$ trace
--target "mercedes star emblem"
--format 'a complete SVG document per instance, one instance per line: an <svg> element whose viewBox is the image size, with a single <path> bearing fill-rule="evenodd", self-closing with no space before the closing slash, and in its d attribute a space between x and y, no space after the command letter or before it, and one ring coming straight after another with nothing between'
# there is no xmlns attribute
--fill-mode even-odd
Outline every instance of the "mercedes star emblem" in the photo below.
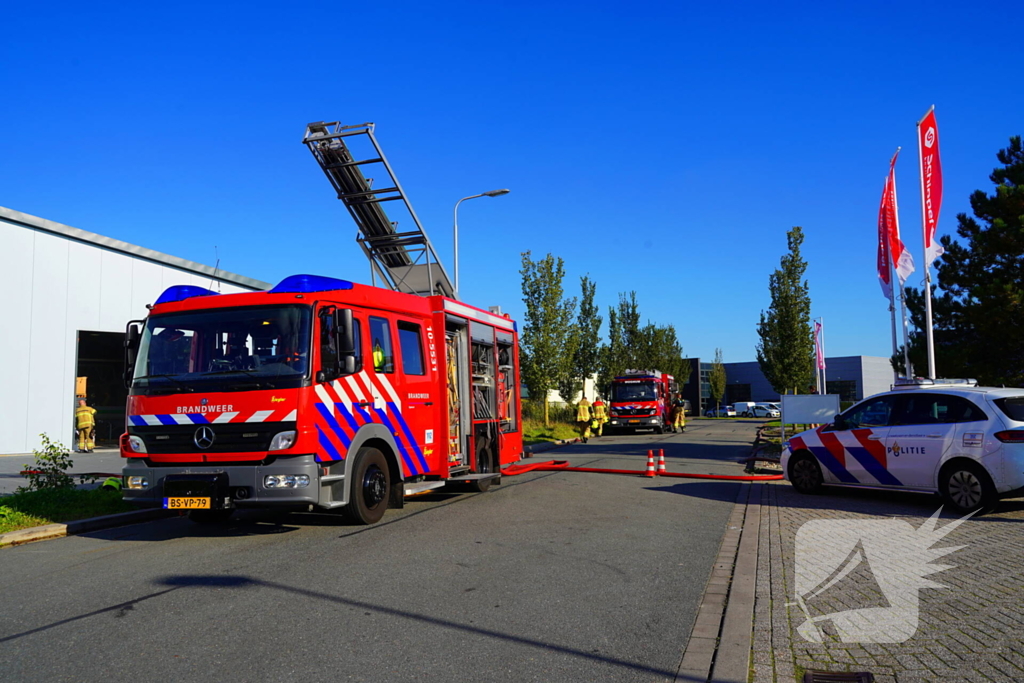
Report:
<svg viewBox="0 0 1024 683"><path fill-rule="evenodd" d="M207 449L211 447L215 439L215 435L212 429L207 426L203 426L196 430L194 438L194 442L197 447L201 449Z"/></svg>

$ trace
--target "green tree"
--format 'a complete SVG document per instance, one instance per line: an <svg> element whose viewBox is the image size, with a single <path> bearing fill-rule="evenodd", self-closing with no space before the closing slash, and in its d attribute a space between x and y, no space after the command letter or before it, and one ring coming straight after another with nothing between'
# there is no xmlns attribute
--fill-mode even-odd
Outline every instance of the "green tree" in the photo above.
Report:
<svg viewBox="0 0 1024 683"><path fill-rule="evenodd" d="M678 340L674 326L670 325L660 327L650 323L641 330L640 338L639 361L638 365L643 369L652 369L667 373L673 376L680 385L685 384L689 378L690 370L690 362L683 357L683 350Z"/></svg>
<svg viewBox="0 0 1024 683"><path fill-rule="evenodd" d="M945 251L936 262L937 288L933 297L933 329L937 371L943 377L973 377L988 385L1024 386L1024 220L1024 147L1020 136L1013 136L1008 147L999 151L996 158L1003 166L995 168L989 177L996 190L990 195L979 189L969 197L974 217L961 213L957 215L957 233L964 243L945 235L940 241ZM907 302L914 330L911 336L910 356L918 372L927 367L925 303L923 290L907 288Z"/></svg>
<svg viewBox="0 0 1024 683"><path fill-rule="evenodd" d="M637 369L639 360L637 353L640 344L641 330L639 326L640 316L635 290L626 295L620 292L618 307L609 307L609 320L608 343L601 349L600 357L599 383L601 392L607 394L613 378L622 374L626 369Z"/></svg>
<svg viewBox="0 0 1024 683"><path fill-rule="evenodd" d="M810 300L808 283L804 278L807 265L801 256L800 247L804 239L802 227L795 227L786 233L789 252L780 259L780 266L769 278L771 304L767 313L762 311L757 331L760 339L756 349L758 363L763 374L775 390L781 394L798 392L809 385L813 378L813 335L810 323Z"/></svg>
<svg viewBox="0 0 1024 683"><path fill-rule="evenodd" d="M585 381L598 371L600 363L600 328L603 320L595 303L596 283L584 275L581 279L581 293L576 321L574 325L574 351L569 372L559 384L559 392L566 401L573 401L584 385Z"/></svg>
<svg viewBox="0 0 1024 683"><path fill-rule="evenodd" d="M710 389L711 395L715 402L718 408L725 393L727 378L725 369L722 358L722 352L720 348L716 348L715 356L709 376Z"/></svg>
<svg viewBox="0 0 1024 683"><path fill-rule="evenodd" d="M564 299L562 283L564 276L564 261L549 254L539 261L531 261L531 252L522 252L522 282L523 300L526 306L524 325L520 338L520 374L532 400L543 402L545 424L550 426L547 396L570 372L576 336L572 322L576 307L576 298Z"/></svg>

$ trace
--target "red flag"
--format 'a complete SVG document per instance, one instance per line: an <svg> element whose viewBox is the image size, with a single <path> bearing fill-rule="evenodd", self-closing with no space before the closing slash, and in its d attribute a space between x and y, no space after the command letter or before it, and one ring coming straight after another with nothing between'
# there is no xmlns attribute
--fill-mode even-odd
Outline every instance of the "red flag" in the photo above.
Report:
<svg viewBox="0 0 1024 683"><path fill-rule="evenodd" d="M918 135L921 176L923 211L923 230L925 253L925 269L945 251L936 238L937 222L942 200L942 178L937 127L933 106L918 124Z"/></svg>
<svg viewBox="0 0 1024 683"><path fill-rule="evenodd" d="M886 181L879 211L879 234L878 267L883 293L889 298L891 287L891 278L888 265L890 258L902 287L911 273L915 270L912 256L900 238L898 207L896 195L895 164L900 150L899 147L890 162L890 169Z"/></svg>
<svg viewBox="0 0 1024 683"><path fill-rule="evenodd" d="M891 171L886 180L879 210L878 227L877 267L880 284L885 297L891 299L892 295L890 257L890 228L891 224L890 215L891 206L888 201L890 195L890 181L892 177Z"/></svg>

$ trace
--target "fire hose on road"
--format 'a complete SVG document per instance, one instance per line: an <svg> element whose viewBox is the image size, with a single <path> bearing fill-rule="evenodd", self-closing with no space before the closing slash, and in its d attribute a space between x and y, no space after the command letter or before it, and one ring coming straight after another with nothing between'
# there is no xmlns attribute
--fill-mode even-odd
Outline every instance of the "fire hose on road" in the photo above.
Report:
<svg viewBox="0 0 1024 683"><path fill-rule="evenodd" d="M659 476L682 478L734 481L769 481L782 479L784 475L723 475L669 472L664 469L664 458L662 453L658 472L654 470L653 451L648 451L648 460L647 469L643 471L639 470L611 469L583 467L570 467L567 460L556 460L527 464L513 464L501 469L502 475L513 476L533 471L567 471L618 474L637 475L650 477Z"/></svg>

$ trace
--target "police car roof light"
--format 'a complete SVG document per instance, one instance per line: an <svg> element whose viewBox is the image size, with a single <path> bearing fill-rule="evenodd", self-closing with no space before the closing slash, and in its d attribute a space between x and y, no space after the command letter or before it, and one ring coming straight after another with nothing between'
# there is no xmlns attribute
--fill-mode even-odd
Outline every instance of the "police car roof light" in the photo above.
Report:
<svg viewBox="0 0 1024 683"><path fill-rule="evenodd" d="M305 274L298 274L287 277L270 290L271 293L306 293L337 290L349 290L353 288L353 282L329 277Z"/></svg>
<svg viewBox="0 0 1024 683"><path fill-rule="evenodd" d="M966 378L940 378L936 379L922 378L897 378L892 388L897 389L941 385L977 386L977 380Z"/></svg>
<svg viewBox="0 0 1024 683"><path fill-rule="evenodd" d="M195 285L176 285L168 288L162 293L155 303L160 304L181 301L191 298L205 296L218 295L218 293Z"/></svg>

